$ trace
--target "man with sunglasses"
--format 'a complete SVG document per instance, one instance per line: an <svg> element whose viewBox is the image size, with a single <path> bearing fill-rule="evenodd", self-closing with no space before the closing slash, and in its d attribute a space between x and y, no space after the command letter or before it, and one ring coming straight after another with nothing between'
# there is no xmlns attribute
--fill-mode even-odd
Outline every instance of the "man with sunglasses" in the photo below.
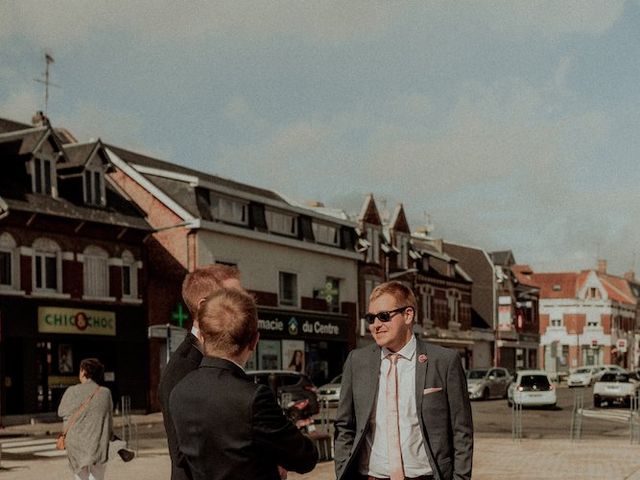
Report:
<svg viewBox="0 0 640 480"><path fill-rule="evenodd" d="M368 313L364 315L376 344L352 351L346 361L342 377L341 396L335 422L335 465L337 480L376 480L381 479L458 480L471 479L473 444L473 426L465 376L457 352L417 339L412 332L416 320L417 302L411 289L400 282L391 281L377 286L370 295Z"/></svg>

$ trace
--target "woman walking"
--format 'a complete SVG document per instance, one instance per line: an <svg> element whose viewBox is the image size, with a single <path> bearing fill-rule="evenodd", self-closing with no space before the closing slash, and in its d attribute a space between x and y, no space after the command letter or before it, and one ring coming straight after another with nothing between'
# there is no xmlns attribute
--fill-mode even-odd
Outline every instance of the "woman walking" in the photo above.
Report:
<svg viewBox="0 0 640 480"><path fill-rule="evenodd" d="M65 445L71 469L74 474L74 480L103 480L108 459L109 441L112 436L112 417L113 405L110 390L99 385L102 381L104 372L104 365L97 358L89 358L81 361L79 377L80 383L70 387L66 390L61 400L58 410L58 415L64 419L64 426L66 434Z"/></svg>

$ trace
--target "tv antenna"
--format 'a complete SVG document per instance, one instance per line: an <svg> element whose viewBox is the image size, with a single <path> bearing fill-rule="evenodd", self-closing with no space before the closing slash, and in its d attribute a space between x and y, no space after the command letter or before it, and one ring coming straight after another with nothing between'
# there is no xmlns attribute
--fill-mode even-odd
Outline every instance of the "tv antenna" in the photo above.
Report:
<svg viewBox="0 0 640 480"><path fill-rule="evenodd" d="M45 86L45 104L44 111L46 115L48 108L49 92L49 86L59 87L59 85L53 84L50 80L50 65L55 63L50 50L44 50L45 65L44 79L40 78L33 79L39 83L43 83Z"/></svg>

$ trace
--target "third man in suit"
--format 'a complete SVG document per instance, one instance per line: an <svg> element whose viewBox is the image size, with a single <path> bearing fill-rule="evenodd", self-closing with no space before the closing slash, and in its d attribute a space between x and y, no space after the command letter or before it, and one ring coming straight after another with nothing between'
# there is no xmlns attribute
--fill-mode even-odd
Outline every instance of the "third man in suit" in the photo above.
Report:
<svg viewBox="0 0 640 480"><path fill-rule="evenodd" d="M471 479L473 442L473 426L465 376L460 359L456 352L418 339L413 335L413 326L416 319L417 302L411 289L399 282L391 281L377 286L370 295L368 312L365 316L376 344L352 351L344 366L340 399L335 424L335 467L338 480L416 479L425 480L464 480Z"/></svg>

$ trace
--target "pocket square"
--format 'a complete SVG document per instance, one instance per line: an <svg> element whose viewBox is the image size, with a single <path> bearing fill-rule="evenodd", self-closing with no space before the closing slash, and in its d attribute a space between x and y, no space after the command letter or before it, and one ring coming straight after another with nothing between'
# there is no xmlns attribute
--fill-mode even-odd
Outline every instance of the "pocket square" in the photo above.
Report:
<svg viewBox="0 0 640 480"><path fill-rule="evenodd" d="M432 388L428 388L424 389L423 394L424 395L425 395L442 391L442 388L440 387L430 387Z"/></svg>

